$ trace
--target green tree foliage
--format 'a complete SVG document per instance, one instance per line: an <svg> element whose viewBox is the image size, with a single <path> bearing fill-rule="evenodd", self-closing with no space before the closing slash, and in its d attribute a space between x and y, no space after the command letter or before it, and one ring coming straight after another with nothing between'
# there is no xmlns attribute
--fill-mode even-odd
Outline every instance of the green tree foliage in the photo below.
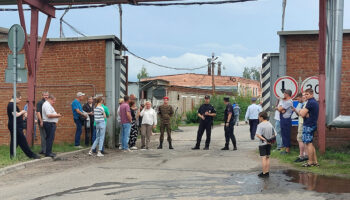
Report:
<svg viewBox="0 0 350 200"><path fill-rule="evenodd" d="M243 72L242 77L248 79L260 81L260 69L256 67L252 67L250 69L249 67L245 67Z"/></svg>
<svg viewBox="0 0 350 200"><path fill-rule="evenodd" d="M145 78L149 77L149 75L146 68L144 67L142 67L140 72L137 74L137 78L139 81L143 78Z"/></svg>

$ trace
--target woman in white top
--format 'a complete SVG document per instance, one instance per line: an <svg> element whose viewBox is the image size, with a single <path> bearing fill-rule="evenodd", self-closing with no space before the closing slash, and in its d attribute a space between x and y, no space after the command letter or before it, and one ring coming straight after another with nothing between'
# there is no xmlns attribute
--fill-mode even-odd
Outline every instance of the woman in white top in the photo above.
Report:
<svg viewBox="0 0 350 200"><path fill-rule="evenodd" d="M142 117L141 134L141 142L142 144L141 149L149 149L150 138L151 138L153 128L156 128L157 122L157 114L153 108L150 106L152 105L151 102L147 101L145 104L145 108L141 111L140 116Z"/></svg>
<svg viewBox="0 0 350 200"><path fill-rule="evenodd" d="M105 156L100 152L102 151L105 137L105 131L106 129L105 120L104 120L106 116L104 109L102 106L103 102L103 98L102 97L98 97L96 100L96 106L94 109L94 119L96 123L96 138L89 152L89 155L93 155L92 149L96 149L96 146L99 145L99 147L97 155L98 157Z"/></svg>

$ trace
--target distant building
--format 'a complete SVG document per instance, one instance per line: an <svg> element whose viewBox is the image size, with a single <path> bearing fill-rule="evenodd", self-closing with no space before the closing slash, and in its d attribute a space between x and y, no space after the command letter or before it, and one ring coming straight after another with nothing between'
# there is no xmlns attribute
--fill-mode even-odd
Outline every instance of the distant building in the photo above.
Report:
<svg viewBox="0 0 350 200"><path fill-rule="evenodd" d="M140 84L140 97L141 101L147 99L152 100L154 106L161 105L163 96L170 96L170 103L178 113L184 114L186 112L191 110L204 99L204 95L212 94L212 75L201 74L187 73L185 74L167 75L141 79ZM234 96L239 95L246 96L261 97L261 91L260 82L239 77L227 76L218 76L214 75L215 91L216 94L224 94L230 96Z"/></svg>

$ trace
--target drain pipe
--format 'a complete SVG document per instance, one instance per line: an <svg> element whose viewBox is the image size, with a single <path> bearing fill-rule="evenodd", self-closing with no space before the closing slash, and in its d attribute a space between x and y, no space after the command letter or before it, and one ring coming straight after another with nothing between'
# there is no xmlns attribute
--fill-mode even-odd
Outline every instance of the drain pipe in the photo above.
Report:
<svg viewBox="0 0 350 200"><path fill-rule="evenodd" d="M326 121L328 126L333 127L346 128L350 128L350 116L340 115L340 98L341 80L342 58L343 32L344 1L345 0L328 0L327 5L327 43L326 66L326 92L327 90L326 100L327 104L326 109Z"/></svg>

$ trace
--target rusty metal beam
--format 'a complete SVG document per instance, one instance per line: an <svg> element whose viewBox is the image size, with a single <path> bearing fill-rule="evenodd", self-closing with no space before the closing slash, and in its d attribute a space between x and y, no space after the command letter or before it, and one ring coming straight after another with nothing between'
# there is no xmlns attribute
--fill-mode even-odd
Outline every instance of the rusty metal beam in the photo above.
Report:
<svg viewBox="0 0 350 200"><path fill-rule="evenodd" d="M40 44L37 55L36 59L38 64L37 65L37 69L35 70L38 70L41 56L43 52L44 48L44 47L46 43L47 36L51 21L52 17L51 16L47 16L47 18L44 31L41 39Z"/></svg>
<svg viewBox="0 0 350 200"><path fill-rule="evenodd" d="M326 147L326 106L325 102L326 88L326 78L325 74L326 58L326 37L327 25L326 10L327 0L319 0L319 106L318 129L318 142L319 150L321 153L325 153Z"/></svg>
<svg viewBox="0 0 350 200"><path fill-rule="evenodd" d="M143 3L152 2L162 2L181 1L185 1L183 0L49 0L51 1L44 0L40 0L42 2L48 2L48 4L52 6L59 5L73 5L92 4L130 4L130 1L134 2L135 4L143 2ZM0 5L16 5L18 1L14 0L2 0L1 2L0 0ZM39 0L29 0L27 0L34 2Z"/></svg>
<svg viewBox="0 0 350 200"><path fill-rule="evenodd" d="M55 18L55 8L51 5L49 4L48 0L22 0L26 3L31 6L36 8L40 11L54 18Z"/></svg>

